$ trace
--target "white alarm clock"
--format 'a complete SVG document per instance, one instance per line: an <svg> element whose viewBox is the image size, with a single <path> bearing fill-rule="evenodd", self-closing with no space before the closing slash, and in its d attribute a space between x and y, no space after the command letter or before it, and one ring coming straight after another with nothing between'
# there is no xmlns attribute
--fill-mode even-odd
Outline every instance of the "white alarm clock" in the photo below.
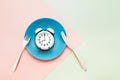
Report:
<svg viewBox="0 0 120 80"><path fill-rule="evenodd" d="M42 28L37 28L35 32L36 35L35 40L36 45L39 49L44 50L49 50L51 47L52 49L52 47L54 44L54 30L51 28L46 29L48 30L42 30Z"/></svg>

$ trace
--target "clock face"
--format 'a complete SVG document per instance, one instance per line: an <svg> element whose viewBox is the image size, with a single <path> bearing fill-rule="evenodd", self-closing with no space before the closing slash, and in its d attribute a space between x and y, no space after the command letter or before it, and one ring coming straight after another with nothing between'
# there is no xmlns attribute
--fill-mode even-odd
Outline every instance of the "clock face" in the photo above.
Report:
<svg viewBox="0 0 120 80"><path fill-rule="evenodd" d="M42 50L49 50L54 44L54 39L53 34L48 31L41 31L37 33L36 36L35 42L36 42L37 47L41 49Z"/></svg>

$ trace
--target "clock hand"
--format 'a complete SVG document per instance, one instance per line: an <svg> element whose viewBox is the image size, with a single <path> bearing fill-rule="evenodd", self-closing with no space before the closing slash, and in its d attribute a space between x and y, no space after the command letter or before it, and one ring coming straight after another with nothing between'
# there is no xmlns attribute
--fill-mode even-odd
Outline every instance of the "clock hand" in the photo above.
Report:
<svg viewBox="0 0 120 80"><path fill-rule="evenodd" d="M44 40L45 38L45 32L44 34Z"/></svg>
<svg viewBox="0 0 120 80"><path fill-rule="evenodd" d="M46 41L46 34L44 32L44 41Z"/></svg>

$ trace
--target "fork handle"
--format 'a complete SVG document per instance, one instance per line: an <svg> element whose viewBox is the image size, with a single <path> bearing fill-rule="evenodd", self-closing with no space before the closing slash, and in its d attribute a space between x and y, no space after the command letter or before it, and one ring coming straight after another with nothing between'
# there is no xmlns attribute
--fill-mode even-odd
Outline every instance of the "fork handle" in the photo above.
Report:
<svg viewBox="0 0 120 80"><path fill-rule="evenodd" d="M17 68L19 63L22 56L23 50L24 52L25 47L23 47L21 52L18 57L13 67L13 70L11 71L15 72Z"/></svg>

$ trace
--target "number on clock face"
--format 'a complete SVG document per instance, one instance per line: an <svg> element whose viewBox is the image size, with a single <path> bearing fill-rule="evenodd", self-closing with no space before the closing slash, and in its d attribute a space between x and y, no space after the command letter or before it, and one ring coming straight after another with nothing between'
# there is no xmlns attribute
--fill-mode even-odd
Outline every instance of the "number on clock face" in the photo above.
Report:
<svg viewBox="0 0 120 80"><path fill-rule="evenodd" d="M36 31L36 36L35 40L37 47L41 49L42 50L48 50L52 47L54 43L54 39L53 34L54 32L52 28L48 28L47 30L42 31L41 27L40 29L39 27Z"/></svg>

